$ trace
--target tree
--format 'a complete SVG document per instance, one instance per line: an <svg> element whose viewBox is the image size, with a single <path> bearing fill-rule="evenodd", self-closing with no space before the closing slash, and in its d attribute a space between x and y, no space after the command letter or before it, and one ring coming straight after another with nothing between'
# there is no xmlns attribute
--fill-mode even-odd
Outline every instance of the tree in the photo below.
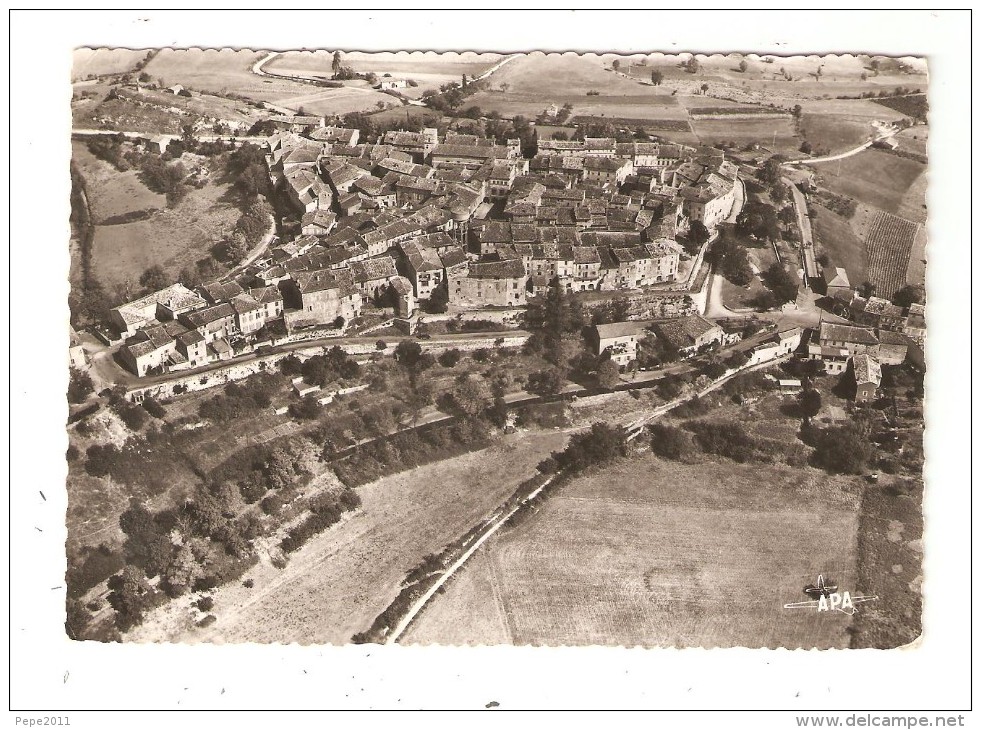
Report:
<svg viewBox="0 0 981 730"><path fill-rule="evenodd" d="M614 60L612 63L612 67L614 71L619 71L621 65L619 60Z"/></svg>
<svg viewBox="0 0 981 730"><path fill-rule="evenodd" d="M904 309L915 303L923 303L924 298L922 288L911 284L908 284L894 293L892 303Z"/></svg>
<svg viewBox="0 0 981 730"><path fill-rule="evenodd" d="M605 360L597 366L596 376L596 380L600 388L611 390L620 384L619 367L613 360Z"/></svg>
<svg viewBox="0 0 981 730"><path fill-rule="evenodd" d="M737 217L736 230L740 234L750 236L759 240L777 240L780 236L780 229L775 208L771 205L757 201L753 201L746 204Z"/></svg>
<svg viewBox="0 0 981 730"><path fill-rule="evenodd" d="M684 62L683 66L686 72L690 74L694 74L698 73L701 67L699 62L693 54L691 54L688 59Z"/></svg>
<svg viewBox="0 0 981 730"><path fill-rule="evenodd" d="M565 451L552 455L560 467L574 472L581 471L590 466L606 463L619 457L626 456L628 452L627 432L623 426L611 426L603 421L592 425L589 432L573 434Z"/></svg>
<svg viewBox="0 0 981 730"><path fill-rule="evenodd" d="M143 272L139 279L139 284L146 293L158 291L167 287L170 283L162 267L158 264L150 267Z"/></svg>
<svg viewBox="0 0 981 730"><path fill-rule="evenodd" d="M421 345L418 342L410 340L403 340L397 345L394 355L396 361L409 375L411 379L417 376L425 367L425 362Z"/></svg>
<svg viewBox="0 0 981 730"><path fill-rule="evenodd" d="M695 450L695 445L689 433L679 428L659 423L655 423L648 427L651 438L650 444L652 453L660 457L678 461Z"/></svg>
<svg viewBox="0 0 981 730"><path fill-rule="evenodd" d="M656 69L651 71L651 81L653 85L658 86L662 84L664 77L664 75L662 71Z"/></svg>
<svg viewBox="0 0 981 730"><path fill-rule="evenodd" d="M819 391L813 388L809 388L802 391L798 399L798 403L801 414L804 420L808 422L819 413L822 405L822 399Z"/></svg>
<svg viewBox="0 0 981 730"><path fill-rule="evenodd" d="M67 395L69 403L76 404L84 402L94 390L93 381L87 372L73 367L70 370L70 376Z"/></svg>
<svg viewBox="0 0 981 730"><path fill-rule="evenodd" d="M387 349L387 344L384 340L378 339L375 344L376 351L383 351Z"/></svg>
<svg viewBox="0 0 981 730"><path fill-rule="evenodd" d="M706 83L702 83L700 87L701 90L704 95L708 90L710 86Z"/></svg>
<svg viewBox="0 0 981 730"><path fill-rule="evenodd" d="M332 71L335 78L337 77L341 70L342 66L342 61L341 52L338 50L336 50L333 55L332 66Z"/></svg>
<svg viewBox="0 0 981 730"><path fill-rule="evenodd" d="M746 72L748 68L748 64L745 59L739 61L738 67L740 72L744 73Z"/></svg>
<svg viewBox="0 0 981 730"><path fill-rule="evenodd" d="M875 449L859 426L853 423L847 423L842 426L827 428L817 432L814 438L814 461L816 465L832 473L855 474L862 474L875 455Z"/></svg>
<svg viewBox="0 0 981 730"><path fill-rule="evenodd" d="M698 248L710 238L710 233L708 229L702 221L696 220L690 223L688 237Z"/></svg>
<svg viewBox="0 0 981 730"><path fill-rule="evenodd" d="M859 292L862 297L867 298L874 296L876 290L876 286L872 283L868 281L866 281L861 284L859 288Z"/></svg>
<svg viewBox="0 0 981 730"><path fill-rule="evenodd" d="M108 601L116 611L116 622L120 629L126 630L135 626L142 622L144 612L148 606L151 588L141 570L133 565L126 565L120 573L110 578L107 585L111 592L108 597Z"/></svg>
<svg viewBox="0 0 981 730"><path fill-rule="evenodd" d="M564 382L564 376L558 368L553 367L542 371L539 371L529 374L525 389L531 393L542 396L550 396L558 394L562 389Z"/></svg>
<svg viewBox="0 0 981 730"><path fill-rule="evenodd" d="M763 278L764 284L771 290L779 303L792 301L797 298L798 290L798 284L780 262L774 262L764 273Z"/></svg>
<svg viewBox="0 0 981 730"><path fill-rule="evenodd" d="M443 313L447 312L449 299L447 283L443 282L433 290L430 296L428 308L432 313Z"/></svg>
<svg viewBox="0 0 981 730"><path fill-rule="evenodd" d="M460 350L456 348L452 348L443 352L437 359L440 365L447 368L452 368L461 360L462 356Z"/></svg>
<svg viewBox="0 0 981 730"><path fill-rule="evenodd" d="M464 377L457 382L450 395L453 409L469 418L475 418L491 405L492 401L490 390L485 381L472 378L469 374L464 374Z"/></svg>

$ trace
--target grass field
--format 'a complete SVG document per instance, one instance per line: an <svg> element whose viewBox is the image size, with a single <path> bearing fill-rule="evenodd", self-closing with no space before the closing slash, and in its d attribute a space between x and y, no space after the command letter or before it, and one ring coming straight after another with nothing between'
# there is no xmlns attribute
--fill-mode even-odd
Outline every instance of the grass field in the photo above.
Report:
<svg viewBox="0 0 981 730"><path fill-rule="evenodd" d="M224 232L232 230L240 214L229 195L231 183L219 180L215 175L202 189L189 188L185 198L174 208L167 208L165 197L148 190L140 180L137 171L118 172L113 167L91 155L83 142L73 142L73 154L86 180L90 205L96 227L92 250L92 266L99 279L108 287L126 282L136 282L141 274L152 265L160 264L168 274L175 277L183 267L208 254L210 248L219 241ZM111 225L112 219L127 213L148 210L147 219Z"/></svg>
<svg viewBox="0 0 981 730"><path fill-rule="evenodd" d="M824 163L816 167L818 184L836 193L845 195L890 213L897 214L909 190L926 166L913 160L902 158L884 151L871 149L839 161Z"/></svg>
<svg viewBox="0 0 981 730"><path fill-rule="evenodd" d="M100 75L126 73L134 69L136 65L146 57L148 50L141 50L98 48L78 48L73 51L72 80L74 81L86 78L90 75Z"/></svg>
<svg viewBox="0 0 981 730"><path fill-rule="evenodd" d="M858 286L868 279L866 246L864 239L858 236L849 221L835 213L819 205L813 205L817 215L812 221L812 228L815 239L815 255L827 254L834 266L845 268L852 286Z"/></svg>
<svg viewBox="0 0 981 730"><path fill-rule="evenodd" d="M251 71L254 64L265 57L266 53L246 50L214 49L203 50L197 49L184 50L164 49L146 66L146 71L155 79L162 79L166 85L181 83L191 89L221 94L232 93L252 100L265 101L296 110L303 106L304 111L313 114L343 114L348 112L375 109L378 101L395 102L391 97L368 89L325 89L285 79L260 77Z"/></svg>
<svg viewBox="0 0 981 730"><path fill-rule="evenodd" d="M900 150L922 155L928 155L928 142L929 136L928 127L924 125L918 125L905 129L892 138L896 141Z"/></svg>
<svg viewBox="0 0 981 730"><path fill-rule="evenodd" d="M385 478L359 488L363 508L332 529L312 539L304 548L293 554L284 571L261 562L244 577L254 579L255 587L249 590L238 584L225 585L215 593L216 624L205 630L188 629L185 606L178 600L152 613L144 625L128 637L135 641L173 641L347 643L353 634L365 630L398 593L405 573L429 554L438 551L490 514L535 468L535 464L564 443L565 433L552 431L511 435L500 445Z"/></svg>
<svg viewBox="0 0 981 730"><path fill-rule="evenodd" d="M792 118L784 116L768 119L693 119L690 126L703 144L712 145L718 142L727 142L731 141L740 146L757 142L777 152L790 153L796 150L800 143L795 134Z"/></svg>
<svg viewBox="0 0 981 730"><path fill-rule="evenodd" d="M755 300L767 290L758 276L754 277L748 286L738 286L723 277L722 284L722 300L725 306L731 309L744 309L751 308ZM767 246L760 248L746 248L747 254L754 271L758 274L763 272L776 261L772 247Z"/></svg>
<svg viewBox="0 0 981 730"><path fill-rule="evenodd" d="M782 604L805 599L802 588L822 572L845 584L855 581L858 494L847 479L831 479L811 469L709 462L685 467L644 454L565 485L532 515L487 543L480 559L469 565L409 628L404 643L693 646L714 647L847 647L850 617L784 609Z"/></svg>
<svg viewBox="0 0 981 730"><path fill-rule="evenodd" d="M372 72L380 77L389 73L394 79L415 80L419 86L406 88L399 91L411 98L418 98L426 89L438 89L441 85L451 82L460 83L463 73L470 77L477 76L490 68L503 57L498 54L453 53L417 52L393 52L371 53L352 52L342 54L342 63L361 73ZM293 73L331 78L332 72L333 51L292 51L281 54L267 64L263 69L280 73Z"/></svg>

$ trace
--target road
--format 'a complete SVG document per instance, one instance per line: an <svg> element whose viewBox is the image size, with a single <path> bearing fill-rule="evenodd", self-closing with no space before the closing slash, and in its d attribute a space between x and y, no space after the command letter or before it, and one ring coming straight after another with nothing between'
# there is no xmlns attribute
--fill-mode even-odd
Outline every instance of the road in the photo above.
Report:
<svg viewBox="0 0 981 730"><path fill-rule="evenodd" d="M796 164L810 164L834 161L847 158L857 154L871 147L875 142L885 140L895 135L901 130L897 128L892 128L881 133L874 138L855 148L842 153L815 158L803 158L782 163L785 167Z"/></svg>
<svg viewBox="0 0 981 730"><path fill-rule="evenodd" d="M818 274L814 251L813 238L810 221L807 215L807 206L805 197L799 189L788 179L784 178L783 181L791 190L801 241L802 261L805 273L805 282L807 286L811 286L811 279L817 278Z"/></svg>
<svg viewBox="0 0 981 730"><path fill-rule="evenodd" d="M349 337L328 337L288 343L266 348L261 352L247 353L228 360L211 363L203 367L145 377L139 377L123 368L113 359L112 354L119 347L105 348L91 357L94 369L98 362L98 375L108 386L121 385L131 388L140 388L160 384L190 376L201 375L228 367L247 363L260 357L303 350L337 346L342 347L372 345L382 338L376 336L353 336ZM497 339L503 337L528 336L528 332L521 330L462 333L434 335L428 341L406 336L384 336L384 340L390 344L406 340L419 341L424 349L435 349L442 345L450 345L462 341L485 340L492 344Z"/></svg>

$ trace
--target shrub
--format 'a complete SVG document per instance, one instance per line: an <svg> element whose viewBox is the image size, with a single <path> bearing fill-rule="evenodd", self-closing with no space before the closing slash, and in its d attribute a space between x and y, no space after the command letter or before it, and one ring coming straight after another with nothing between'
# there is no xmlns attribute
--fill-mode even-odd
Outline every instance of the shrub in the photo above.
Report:
<svg viewBox="0 0 981 730"><path fill-rule="evenodd" d="M163 405L162 405L152 397L148 396L144 400L142 404L143 408L152 416L158 419L162 419L166 414L166 410Z"/></svg>
<svg viewBox="0 0 981 730"><path fill-rule="evenodd" d="M729 421L696 421L685 424L685 428L693 433L696 442L704 452L718 455L742 463L750 461L754 454L754 441L746 432L740 423Z"/></svg>
<svg viewBox="0 0 981 730"><path fill-rule="evenodd" d="M92 379L87 372L75 368L71 368L68 390L68 401L73 404L83 403L94 390Z"/></svg>
<svg viewBox="0 0 981 730"><path fill-rule="evenodd" d="M694 442L690 434L679 428L668 425L655 423L648 428L651 438L651 449L654 454L661 457L677 461L692 453L696 450Z"/></svg>
<svg viewBox="0 0 981 730"><path fill-rule="evenodd" d="M204 596L199 599L195 602L195 606L200 610L204 612L210 611L214 605L214 601L212 597L208 596Z"/></svg>
<svg viewBox="0 0 981 730"><path fill-rule="evenodd" d="M260 504L261 508L265 514L272 515L278 514L281 510L283 506L283 501L279 494L273 493L262 499Z"/></svg>
<svg viewBox="0 0 981 730"><path fill-rule="evenodd" d="M442 353L437 359L440 365L447 368L451 368L458 364L462 357L462 355L459 349L453 348Z"/></svg>

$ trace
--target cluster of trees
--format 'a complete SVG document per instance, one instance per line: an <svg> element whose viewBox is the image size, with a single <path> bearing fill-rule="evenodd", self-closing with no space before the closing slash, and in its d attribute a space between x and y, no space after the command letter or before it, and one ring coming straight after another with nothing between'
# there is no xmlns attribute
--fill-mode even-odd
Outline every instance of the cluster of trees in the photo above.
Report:
<svg viewBox="0 0 981 730"><path fill-rule="evenodd" d="M775 298L776 303L781 304L785 302L794 301L798 293L798 283L783 265L779 262L775 262L762 274L763 282L772 293Z"/></svg>
<svg viewBox="0 0 981 730"><path fill-rule="evenodd" d="M183 164L178 161L167 163L159 155L145 154L140 158L141 179L149 189L166 195L168 206L174 207L182 200L187 191L185 183L188 174Z"/></svg>
<svg viewBox="0 0 981 730"><path fill-rule="evenodd" d="M200 417L219 423L223 423L242 417L271 405L271 397L280 384L276 376L270 373L259 373L246 379L242 383L232 382L225 386L222 393L202 402L198 410Z"/></svg>
<svg viewBox="0 0 981 730"><path fill-rule="evenodd" d="M296 356L291 355L280 362L281 371L286 375L292 375L301 374L307 384L324 387L338 380L349 380L359 377L362 367L337 345L329 349L326 354L313 356L300 363Z"/></svg>
<svg viewBox="0 0 981 730"><path fill-rule="evenodd" d="M332 464L335 473L340 481L349 487L355 487L372 481L381 477L435 461L446 459L461 453L485 447L489 442L489 424L482 418L464 418L451 423L423 429L404 431L387 438L382 438L354 448L351 452Z"/></svg>
<svg viewBox="0 0 981 730"><path fill-rule="evenodd" d="M602 465L629 454L629 446L626 429L621 426L611 426L603 421L592 425L589 431L572 435L568 445L563 451L553 453L539 468L546 473L557 470L565 470L571 472L580 472L592 466Z"/></svg>
<svg viewBox="0 0 981 730"><path fill-rule="evenodd" d="M323 494L312 500L309 506L312 513L300 523L291 529L281 543L282 550L286 553L294 552L305 544L310 539L339 521L344 512L351 511L361 506L361 499L353 489L345 489L339 492Z"/></svg>
<svg viewBox="0 0 981 730"><path fill-rule="evenodd" d="M715 268L732 283L741 286L748 285L752 280L754 275L744 248L737 241L734 236L723 234L714 242L705 254L706 261Z"/></svg>
<svg viewBox="0 0 981 730"><path fill-rule="evenodd" d="M428 90L422 94L421 98L428 107L442 113L453 113L459 109L467 97L487 88L486 81L468 80L464 74L460 83L454 82L449 82L440 86L439 92Z"/></svg>
<svg viewBox="0 0 981 730"><path fill-rule="evenodd" d="M876 449L869 439L867 431L860 425L853 422L848 422L842 425L819 429L806 429L804 438L814 447L813 464L832 473L851 474L862 474L876 457Z"/></svg>
<svg viewBox="0 0 981 730"><path fill-rule="evenodd" d="M268 492L277 490L291 494L297 481L309 475L303 464L303 451L297 444L288 442L271 449L267 448L258 449L244 460L238 456L235 464L225 464L212 472L212 478L221 480L224 489L232 493L237 490L245 504L255 504L264 498ZM233 493L228 501L233 501Z"/></svg>
<svg viewBox="0 0 981 730"><path fill-rule="evenodd" d="M737 218L736 225L736 231L743 235L749 236L758 241L772 241L780 238L780 229L776 209L772 205L756 201L750 201L744 206ZM773 184L773 188L783 190L785 196L786 188L779 181Z"/></svg>

